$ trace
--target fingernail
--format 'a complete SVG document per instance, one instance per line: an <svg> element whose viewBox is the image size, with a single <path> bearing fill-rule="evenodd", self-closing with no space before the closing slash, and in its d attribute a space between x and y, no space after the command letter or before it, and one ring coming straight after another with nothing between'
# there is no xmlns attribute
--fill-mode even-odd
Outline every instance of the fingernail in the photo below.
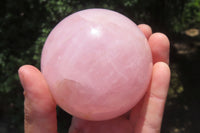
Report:
<svg viewBox="0 0 200 133"><path fill-rule="evenodd" d="M18 73L22 87L24 88L25 87L24 84L24 76L22 67L20 67L18 71Z"/></svg>
<svg viewBox="0 0 200 133"><path fill-rule="evenodd" d="M24 98L26 95L26 91L23 92Z"/></svg>

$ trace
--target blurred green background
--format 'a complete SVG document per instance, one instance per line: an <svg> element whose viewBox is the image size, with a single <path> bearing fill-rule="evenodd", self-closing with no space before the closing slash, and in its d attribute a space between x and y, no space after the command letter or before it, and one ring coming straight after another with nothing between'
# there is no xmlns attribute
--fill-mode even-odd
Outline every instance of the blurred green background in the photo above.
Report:
<svg viewBox="0 0 200 133"><path fill-rule="evenodd" d="M42 47L49 33L54 26L65 17L74 12L88 8L105 8L114 10L123 14L130 18L138 24L143 23L149 24L152 28L154 32L163 32L169 37L171 45L170 62L170 67L172 72L171 79L170 88L166 105L162 127L162 133L200 133L200 81L200 37L199 33L200 27L200 0L86 0L28 0L1 0L0 3L1 6L0 11L0 133L23 133L23 90L19 82L17 71L20 66L25 64L29 64L40 67L40 58ZM66 132L70 124L71 116L60 109L58 109L58 120L59 132L62 133Z"/></svg>

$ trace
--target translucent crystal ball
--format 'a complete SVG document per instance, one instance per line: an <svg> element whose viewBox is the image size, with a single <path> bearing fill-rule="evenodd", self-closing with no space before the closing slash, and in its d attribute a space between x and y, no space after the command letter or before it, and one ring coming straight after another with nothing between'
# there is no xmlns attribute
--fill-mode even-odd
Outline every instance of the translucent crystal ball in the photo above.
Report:
<svg viewBox="0 0 200 133"><path fill-rule="evenodd" d="M64 110L77 117L88 120L107 120L119 116L128 111L136 105L145 93L151 78L152 68L152 58L151 51L146 38L134 22L121 14L110 10L102 9L89 9L77 12L67 17L63 20L52 30L47 39L43 48L41 62L41 70L48 84L53 97L58 105Z"/></svg>

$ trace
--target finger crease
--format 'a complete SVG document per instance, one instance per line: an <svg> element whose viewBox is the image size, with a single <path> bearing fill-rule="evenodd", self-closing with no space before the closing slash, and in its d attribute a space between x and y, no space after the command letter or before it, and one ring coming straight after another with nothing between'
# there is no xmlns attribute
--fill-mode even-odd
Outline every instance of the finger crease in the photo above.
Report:
<svg viewBox="0 0 200 133"><path fill-rule="evenodd" d="M162 102L165 102L165 97L157 95L153 93L150 93L150 98L158 100Z"/></svg>
<svg viewBox="0 0 200 133"><path fill-rule="evenodd" d="M149 120L144 120L144 125L148 128L152 129L156 131L156 133L161 130L160 129L159 127L152 124L147 121Z"/></svg>

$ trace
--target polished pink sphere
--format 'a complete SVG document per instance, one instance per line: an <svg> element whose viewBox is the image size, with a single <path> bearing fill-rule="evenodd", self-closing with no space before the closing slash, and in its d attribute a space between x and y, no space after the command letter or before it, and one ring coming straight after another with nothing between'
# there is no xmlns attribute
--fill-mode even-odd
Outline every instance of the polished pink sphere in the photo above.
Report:
<svg viewBox="0 0 200 133"><path fill-rule="evenodd" d="M53 97L58 105L67 112L79 118L90 120L107 120L118 116L130 110L144 95L151 78L152 68L152 57L150 48L148 44L147 40L136 24L126 17L114 11L103 9L87 9L73 14L67 17L63 20L52 30L45 43L42 53L41 66L42 72L48 84Z"/></svg>

